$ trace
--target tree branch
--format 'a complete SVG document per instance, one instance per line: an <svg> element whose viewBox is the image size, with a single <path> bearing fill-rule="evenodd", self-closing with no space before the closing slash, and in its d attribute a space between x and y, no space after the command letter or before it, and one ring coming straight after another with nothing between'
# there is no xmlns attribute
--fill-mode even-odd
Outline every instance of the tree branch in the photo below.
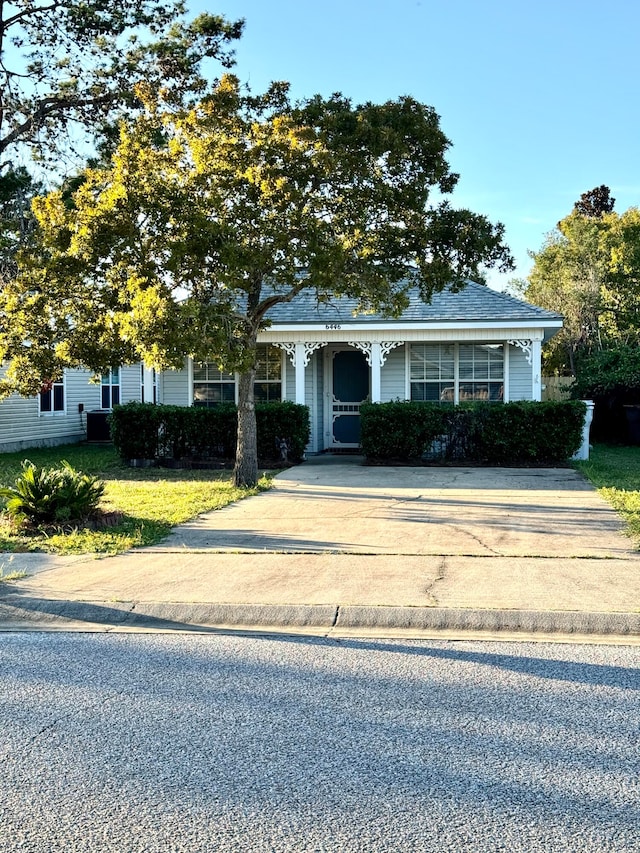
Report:
<svg viewBox="0 0 640 853"><path fill-rule="evenodd" d="M57 0L49 5L36 8L29 8L17 13L11 17L5 20L0 22L0 30L3 34L12 26L17 23L36 15L40 13L51 11L59 8L62 4Z"/></svg>
<svg viewBox="0 0 640 853"><path fill-rule="evenodd" d="M102 105L114 100L116 96L112 93L83 99L49 97L42 100L35 112L2 139L0 139L0 153L16 142L23 136L34 130L43 126L45 119L49 116L69 110Z"/></svg>

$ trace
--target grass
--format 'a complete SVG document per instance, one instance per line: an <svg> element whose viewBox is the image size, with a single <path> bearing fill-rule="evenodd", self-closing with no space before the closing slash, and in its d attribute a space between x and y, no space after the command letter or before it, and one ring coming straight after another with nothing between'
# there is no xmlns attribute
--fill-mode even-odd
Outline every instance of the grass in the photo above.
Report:
<svg viewBox="0 0 640 853"><path fill-rule="evenodd" d="M629 534L640 547L640 447L595 445L588 461L574 463L587 479L597 488L599 492L622 516L627 524Z"/></svg>
<svg viewBox="0 0 640 853"><path fill-rule="evenodd" d="M270 478L264 475L255 489L239 489L233 486L231 471L202 471L128 468L119 460L113 448L78 445L68 445L54 448L32 449L18 453L0 454L0 483L11 486L21 469L22 460L26 457L37 465L55 466L65 459L76 469L100 477L105 483L105 491L99 508L106 513L116 513L114 526L96 530L85 527L62 530L39 530L30 534L13 530L7 520L0 528L0 551L9 552L42 551L60 554L77 554L90 553L117 554L134 547L154 544L162 540L175 525L185 522L203 512L221 508L230 503L268 488Z"/></svg>

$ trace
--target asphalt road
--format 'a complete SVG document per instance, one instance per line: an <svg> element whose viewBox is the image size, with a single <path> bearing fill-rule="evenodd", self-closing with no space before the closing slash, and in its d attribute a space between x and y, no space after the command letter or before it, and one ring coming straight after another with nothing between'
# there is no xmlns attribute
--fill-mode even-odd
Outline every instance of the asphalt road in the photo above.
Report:
<svg viewBox="0 0 640 853"><path fill-rule="evenodd" d="M192 851L517 851L637 852L640 848L640 683L638 647L278 638L208 635L96 635L25 633L0 635L0 850L50 853Z"/></svg>

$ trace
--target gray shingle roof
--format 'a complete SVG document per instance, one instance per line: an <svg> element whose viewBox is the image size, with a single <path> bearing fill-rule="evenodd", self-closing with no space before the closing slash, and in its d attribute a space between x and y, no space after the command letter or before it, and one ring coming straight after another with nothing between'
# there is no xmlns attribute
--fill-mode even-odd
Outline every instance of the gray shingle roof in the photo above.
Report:
<svg viewBox="0 0 640 853"><path fill-rule="evenodd" d="M562 319L561 315L538 307L474 282L470 281L463 290L454 293L448 288L434 295L430 303L426 304L421 300L417 288L410 291L410 304L401 317L392 319L396 323L478 321L529 321L537 323ZM267 316L273 325L300 325L338 323L343 324L356 322L365 324L384 322L386 318L379 314L360 314L354 317L356 300L344 298L335 299L328 303L318 304L313 290L309 289L301 292L292 302L278 304L268 312Z"/></svg>

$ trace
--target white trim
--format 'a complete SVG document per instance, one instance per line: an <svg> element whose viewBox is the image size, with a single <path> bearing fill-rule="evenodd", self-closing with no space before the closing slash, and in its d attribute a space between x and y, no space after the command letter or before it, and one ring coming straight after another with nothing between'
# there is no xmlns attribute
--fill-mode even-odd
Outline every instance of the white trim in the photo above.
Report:
<svg viewBox="0 0 640 853"><path fill-rule="evenodd" d="M542 386L541 379L541 342L534 340L532 343L532 399L537 402L541 401Z"/></svg>
<svg viewBox="0 0 640 853"><path fill-rule="evenodd" d="M317 453L318 447L318 426L317 419L319 415L317 403L318 397L318 382L319 359L315 354L311 359L312 381L311 402L309 409L311 433L310 444L310 450Z"/></svg>
<svg viewBox="0 0 640 853"><path fill-rule="evenodd" d="M189 357L187 361L187 370L188 392L188 406L194 406L194 371L193 358Z"/></svg>
<svg viewBox="0 0 640 853"><path fill-rule="evenodd" d="M376 403L381 401L381 371L382 357L381 344L376 342L372 342L370 353L370 396L371 402Z"/></svg>
<svg viewBox="0 0 640 853"><path fill-rule="evenodd" d="M288 332L294 332L313 335L318 338L318 332L322 332L321 337L335 339L336 335L340 339L344 339L346 333L360 332L364 336L370 336L373 331L385 332L390 330L408 332L415 330L437 332L443 330L476 330L534 329L538 330L551 329L561 329L563 324L561 320L545 320L537 323L533 320L489 320L485 321L470 321L422 322L405 323L397 322L341 323L339 329L332 328L333 324L272 324L269 329L259 333L259 337L266 334Z"/></svg>
<svg viewBox="0 0 640 853"><path fill-rule="evenodd" d="M504 368L503 391L503 402L506 403L510 402L510 351L511 347L507 341L505 341L503 351Z"/></svg>
<svg viewBox="0 0 640 853"><path fill-rule="evenodd" d="M57 417L62 417L67 415L67 396L66 369L62 375L62 379L57 382L53 382L51 388L51 403L52 407L50 411L42 411L41 406L41 391L36 396L37 406L38 412L37 416L46 418ZM63 408L59 410L54 410L54 385L62 385L63 393Z"/></svg>
<svg viewBox="0 0 640 853"><path fill-rule="evenodd" d="M303 342L298 342L294 344L294 354L293 358L295 383L295 404L304 404L305 400L305 377L308 360L306 356L306 349L307 345Z"/></svg>

